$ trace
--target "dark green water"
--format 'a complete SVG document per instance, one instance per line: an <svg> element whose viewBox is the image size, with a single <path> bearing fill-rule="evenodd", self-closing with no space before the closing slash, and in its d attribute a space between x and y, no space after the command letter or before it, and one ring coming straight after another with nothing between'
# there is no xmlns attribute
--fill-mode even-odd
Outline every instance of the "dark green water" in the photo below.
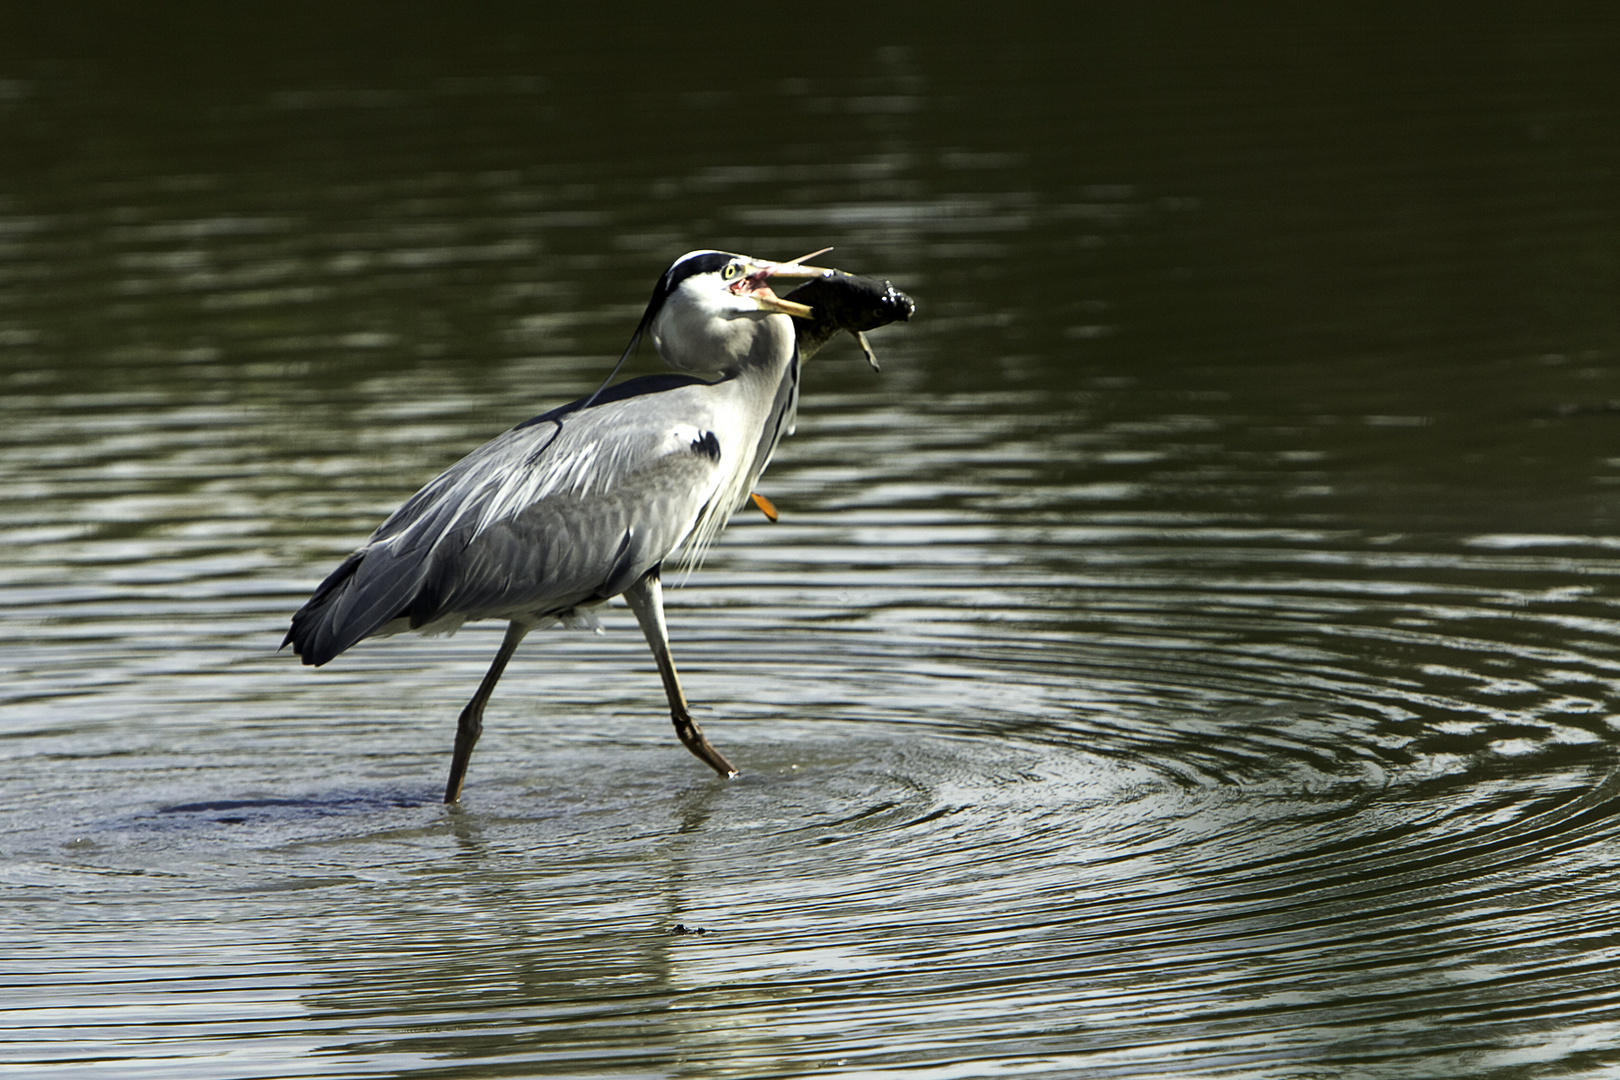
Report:
<svg viewBox="0 0 1620 1080"><path fill-rule="evenodd" d="M241 9L52 8L0 7L0 1061L18 1074L58 1077L1019 1076L1244 1078L1605 1077L1619 1073L1620 694L1620 19L1596 4L1515 16L1360 7L1234 12L1187 4L914 14L720 13L704 27L629 7L608 28L505 8L241 14ZM696 246L786 258L829 245L836 266L889 278L919 301L915 321L875 333L880 377L844 342L812 362L799 423L762 484L784 519L742 518L668 605L675 652L705 728L744 774L718 782L674 742L650 660L627 610L607 610L607 633L531 636L500 687L459 809L437 804L455 717L499 641L499 627L365 644L318 672L274 651L289 617L324 573L419 485L490 435L594 387L617 356L663 266Z"/></svg>

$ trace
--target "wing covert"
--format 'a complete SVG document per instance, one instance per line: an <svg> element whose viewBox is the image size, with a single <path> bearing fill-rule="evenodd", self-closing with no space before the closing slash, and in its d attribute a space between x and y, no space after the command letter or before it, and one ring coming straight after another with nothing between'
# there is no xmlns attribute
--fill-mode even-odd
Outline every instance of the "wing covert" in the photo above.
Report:
<svg viewBox="0 0 1620 1080"><path fill-rule="evenodd" d="M475 450L423 487L373 533L295 616L288 640L306 663L323 663L404 615L415 629L456 613L469 618L547 614L616 595L680 545L713 495L719 471L718 443L702 424L707 411L700 396L686 391L702 382L694 380L642 395L620 395L587 409L569 405L513 428Z"/></svg>

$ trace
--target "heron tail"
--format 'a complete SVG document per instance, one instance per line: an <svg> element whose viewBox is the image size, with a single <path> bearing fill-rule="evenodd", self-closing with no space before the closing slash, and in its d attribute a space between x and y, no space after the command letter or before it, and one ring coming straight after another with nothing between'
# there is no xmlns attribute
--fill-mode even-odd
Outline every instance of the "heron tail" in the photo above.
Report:
<svg viewBox="0 0 1620 1080"><path fill-rule="evenodd" d="M353 579L367 553L362 549L353 553L320 583L312 596L294 615L281 647L291 646L304 664L317 666L325 664L358 640L363 634L344 640L352 635L342 633L341 601L353 584Z"/></svg>

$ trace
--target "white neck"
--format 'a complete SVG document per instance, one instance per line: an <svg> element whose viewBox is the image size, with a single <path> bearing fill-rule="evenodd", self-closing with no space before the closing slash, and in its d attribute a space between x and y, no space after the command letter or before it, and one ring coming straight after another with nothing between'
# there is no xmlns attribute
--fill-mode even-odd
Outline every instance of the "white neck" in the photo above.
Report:
<svg viewBox="0 0 1620 1080"><path fill-rule="evenodd" d="M655 318L650 329L654 345L665 362L676 369L698 374L717 373L730 378L752 369L778 374L793 355L795 333L790 316L758 310L748 311L718 309L705 302L680 302L687 298L677 297Z"/></svg>

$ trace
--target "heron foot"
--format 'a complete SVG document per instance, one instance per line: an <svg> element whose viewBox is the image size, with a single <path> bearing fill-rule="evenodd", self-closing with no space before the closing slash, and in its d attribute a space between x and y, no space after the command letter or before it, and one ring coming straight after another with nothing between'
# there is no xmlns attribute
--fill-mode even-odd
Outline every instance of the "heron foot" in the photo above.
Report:
<svg viewBox="0 0 1620 1080"><path fill-rule="evenodd" d="M709 741L689 712L672 712L672 718L678 737L686 748L723 778L729 779L738 775L738 771Z"/></svg>

